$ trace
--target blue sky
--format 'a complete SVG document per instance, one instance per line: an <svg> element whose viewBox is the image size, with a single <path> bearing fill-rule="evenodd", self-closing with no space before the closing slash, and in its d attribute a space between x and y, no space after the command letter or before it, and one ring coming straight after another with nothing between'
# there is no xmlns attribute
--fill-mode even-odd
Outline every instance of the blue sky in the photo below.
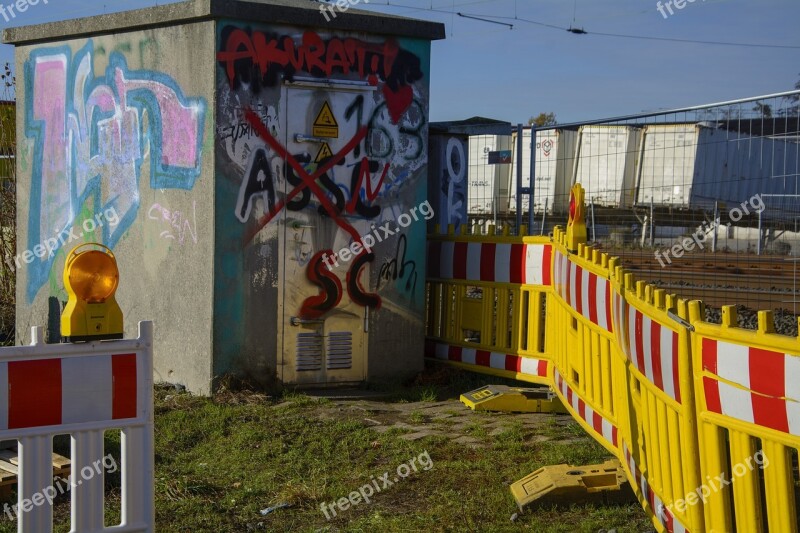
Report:
<svg viewBox="0 0 800 533"><path fill-rule="evenodd" d="M433 44L431 83L431 121L454 120L479 115L515 122L525 122L529 116L544 111L555 111L560 122L573 121L719 101L789 90L800 77L800 4L797 0L695 0L665 19L657 8L657 0L371 0L357 7L446 23L447 39ZM0 26L32 24L146 7L167 2L150 0L78 0L42 0L8 23L0 16ZM798 47L791 49L722 46L574 34L513 19L517 17L565 28L573 24L590 32ZM487 16L513 24L514 28L464 18L442 11ZM12 61L13 47L0 44L0 62Z"/></svg>

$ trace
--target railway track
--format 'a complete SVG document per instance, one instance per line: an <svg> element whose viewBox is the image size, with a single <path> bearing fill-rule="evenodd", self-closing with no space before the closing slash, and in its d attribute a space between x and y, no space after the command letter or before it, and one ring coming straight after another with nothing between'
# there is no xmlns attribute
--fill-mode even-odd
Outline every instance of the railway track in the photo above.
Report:
<svg viewBox="0 0 800 533"><path fill-rule="evenodd" d="M800 298L792 293L764 290L758 290L742 288L706 287L695 285L678 285L662 283L655 281L654 285L664 289L669 293L673 293L684 299L695 299L702 300L706 305L717 308L726 305L741 305L754 310L786 310L796 314L800 311Z"/></svg>
<svg viewBox="0 0 800 533"><path fill-rule="evenodd" d="M639 279L647 281L683 298L698 299L713 307L742 304L752 309L784 309L796 313L800 310L800 267L794 257L778 256L759 257L745 254L688 254L663 267L650 251L632 253L628 250L608 250L612 254L621 256L622 265Z"/></svg>
<svg viewBox="0 0 800 533"><path fill-rule="evenodd" d="M742 288L767 291L794 293L798 280L790 275L743 274L732 274L714 271L674 271L667 268L657 270L628 267L624 262L623 264L640 279L651 281L656 281L675 286L692 286L730 288Z"/></svg>
<svg viewBox="0 0 800 533"><path fill-rule="evenodd" d="M603 250L612 255L619 256L627 268L648 269L663 269L687 271L700 271L711 270L736 274L786 273L791 274L797 269L800 276L800 258L789 256L756 256L748 254L736 254L726 253L712 254L708 253L698 254L693 253L687 254L680 258L672 258L670 263L663 261L663 266L655 256L652 250L633 251L629 250Z"/></svg>

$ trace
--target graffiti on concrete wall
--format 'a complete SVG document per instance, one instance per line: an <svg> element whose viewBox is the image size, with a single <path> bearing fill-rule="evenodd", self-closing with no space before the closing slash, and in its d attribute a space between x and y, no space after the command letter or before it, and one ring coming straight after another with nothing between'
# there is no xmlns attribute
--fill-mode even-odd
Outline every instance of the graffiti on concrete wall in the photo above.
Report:
<svg viewBox="0 0 800 533"><path fill-rule="evenodd" d="M256 95L265 87L272 87L279 83L281 74L290 79L297 73L306 72L316 77L327 78L337 75L357 74L358 79L366 79L373 85L383 82L382 90L395 124L412 102L413 94L411 84L423 78L419 58L411 52L402 49L395 40L391 39L376 43L365 42L359 39L334 37L327 39L312 30L305 31L299 39L290 35L248 30L229 25L222 32L222 48L218 53L217 57L226 74L233 91L242 85Z"/></svg>
<svg viewBox="0 0 800 533"><path fill-rule="evenodd" d="M406 259L406 255L408 251L408 243L406 235L401 235L398 240L396 250L394 256L387 260L381 267L378 278L378 288L383 284L400 280L404 282L407 291L413 291L416 287L418 276L416 261Z"/></svg>
<svg viewBox="0 0 800 533"><path fill-rule="evenodd" d="M28 239L31 244L70 228L84 204L91 199L96 212L114 207L120 218L119 225L103 227L102 242L113 248L137 217L140 200L139 185L143 168L148 170L147 180L152 189L192 189L200 171L206 103L202 98L187 98L173 78L161 73L148 70L130 70L122 53L111 52L104 76L95 77L94 44L90 39L74 56L68 46L33 50L25 65L25 135L33 141L33 154ZM55 257L51 254L30 266L26 293L31 300L45 282Z"/></svg>
<svg viewBox="0 0 800 533"><path fill-rule="evenodd" d="M191 243L198 244L196 213L196 201L192 201L192 213L184 213L181 211L168 208L157 203L152 204L147 215L148 220L157 225L161 230L159 235L162 239L175 241L180 245Z"/></svg>
<svg viewBox="0 0 800 533"><path fill-rule="evenodd" d="M319 291L301 302L299 313L308 318L321 316L339 305L345 290L354 304L374 308L381 306L381 293L391 290L412 300L418 289L414 265L423 258L405 232L373 250L364 249L347 264L347 272L332 272L323 261L324 253L359 241L372 225L393 219L418 202L425 185L421 174L427 162L427 89L419 56L392 38L368 40L321 34L312 30L295 32L228 25L221 29L218 38L218 110L217 143L230 168L237 169L239 191L231 208L234 218L243 224L242 241L246 248L277 219L285 220L286 242L292 243L286 254L301 267L304 280ZM312 131L312 121L327 112L324 144L318 137L309 142L297 138ZM365 274L369 265L386 265L373 284ZM314 80L332 80L331 87L313 86ZM339 82L351 83L350 89L338 90L332 86Z"/></svg>
<svg viewBox="0 0 800 533"><path fill-rule="evenodd" d="M467 222L466 217L466 200L467 152L468 148L466 139L461 139L457 137L451 137L447 141L444 151L444 168L442 172L442 189L444 204L440 214L445 225L450 224L459 225Z"/></svg>
<svg viewBox="0 0 800 533"><path fill-rule="evenodd" d="M436 214L433 222L439 225L444 232L450 223L456 227L467 222L466 195L468 160L468 137L460 134L456 135L444 133L436 133L431 140L431 153L434 154L429 173L431 177L429 184L429 199L436 207Z"/></svg>

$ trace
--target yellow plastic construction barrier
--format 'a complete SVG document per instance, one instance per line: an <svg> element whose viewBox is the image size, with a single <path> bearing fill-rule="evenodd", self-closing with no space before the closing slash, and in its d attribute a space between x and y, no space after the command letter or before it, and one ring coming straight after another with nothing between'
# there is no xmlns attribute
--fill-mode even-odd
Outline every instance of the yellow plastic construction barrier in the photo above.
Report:
<svg viewBox="0 0 800 533"><path fill-rule="evenodd" d="M735 307L724 307L722 326L705 323L702 302L687 302L632 277L614 258L588 247L581 219L583 193L573 189L574 206L566 231L557 227L551 238L499 235L473 236L449 234L429 236L427 291L428 310L426 356L475 371L550 385L582 427L619 459L635 492L659 532L797 531L798 455L800 439L800 340L773 333L771 312L760 312L758 332L736 328Z"/></svg>
<svg viewBox="0 0 800 533"><path fill-rule="evenodd" d="M771 311L758 312L758 331L738 329L735 306L722 307L722 325L702 323L703 310L701 302L691 302L690 316L696 325L693 341L695 387L697 392L700 457L705 485L704 511L706 522L717 531L745 531L752 532L775 531L797 531L797 511L796 502L798 455L800 439L800 357L796 339L774 334L774 319Z"/></svg>
<svg viewBox="0 0 800 533"><path fill-rule="evenodd" d="M548 360L543 311L551 279L552 246L548 238L496 236L491 240L478 236L454 235L452 229L448 235L429 237L428 247L427 300L427 332L426 355L465 368L503 377L549 385Z"/></svg>

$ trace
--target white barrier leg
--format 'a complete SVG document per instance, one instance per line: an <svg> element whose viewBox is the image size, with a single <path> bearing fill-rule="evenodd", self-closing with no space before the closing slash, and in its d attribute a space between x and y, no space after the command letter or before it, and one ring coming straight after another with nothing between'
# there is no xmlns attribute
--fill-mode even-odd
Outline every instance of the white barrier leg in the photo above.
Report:
<svg viewBox="0 0 800 533"><path fill-rule="evenodd" d="M48 435L27 437L19 439L18 450L19 463L18 476L18 533L48 533L52 531L52 505L44 499L44 490L53 485L52 454L52 438Z"/></svg>
<svg viewBox="0 0 800 533"><path fill-rule="evenodd" d="M72 485L71 517L72 523L72 532L100 531L104 526L104 468L102 464L104 453L104 432L100 430L89 430L73 433L72 438L72 473L71 477Z"/></svg>
<svg viewBox="0 0 800 533"><path fill-rule="evenodd" d="M154 496L154 435L153 412L153 326L152 322L139 322L139 340L144 343L146 350L143 373L144 379L143 385L146 416L146 425L123 429L121 437L122 499L122 525L134 528L145 533L153 533L155 521Z"/></svg>
<svg viewBox="0 0 800 533"><path fill-rule="evenodd" d="M123 430L122 435L122 525L134 527L149 532L153 531L152 527L154 514L154 503L152 459L148 459L148 453L152 448L152 441L148 427L138 427Z"/></svg>

